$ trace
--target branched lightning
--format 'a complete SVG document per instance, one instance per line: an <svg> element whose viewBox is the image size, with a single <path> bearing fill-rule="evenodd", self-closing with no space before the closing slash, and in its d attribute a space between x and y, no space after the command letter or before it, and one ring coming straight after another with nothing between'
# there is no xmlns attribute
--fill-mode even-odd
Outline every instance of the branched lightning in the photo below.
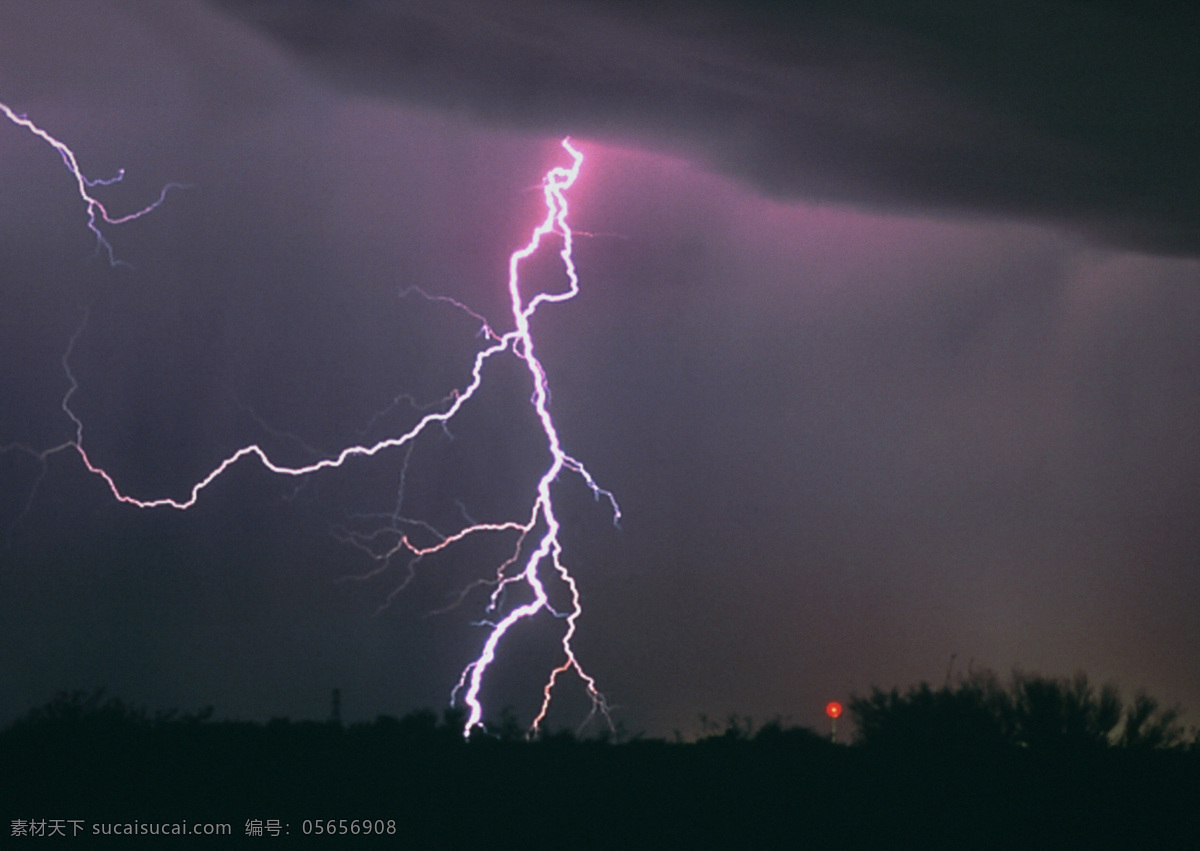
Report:
<svg viewBox="0 0 1200 851"><path fill-rule="evenodd" d="M451 703L461 702L467 712L464 736L482 726L484 710L479 692L506 636L519 622L544 612L565 623L561 640L562 662L550 672L544 686L540 708L531 725L531 734L536 734L546 718L557 682L572 670L582 682L592 705L592 715L608 716L608 706L595 681L581 666L572 644L582 610L579 587L562 560L561 528L553 500L553 485L565 470L579 476L596 498L607 500L616 524L621 513L613 494L599 486L583 464L565 451L549 409L549 391L545 370L537 357L530 322L540 305L570 300L579 293L579 280L573 257L573 238L565 193L576 182L583 162L583 154L565 138L561 145L571 158L571 165L551 168L541 183L547 213L524 246L510 254L507 283L514 329L499 334L484 318L456 300L410 288L402 296L414 292L431 301L446 302L480 321L484 345L475 355L468 381L435 405L417 409L423 414L407 432L372 443L353 445L305 465L291 466L276 462L256 443L237 449L191 486L184 495L141 498L122 491L114 476L95 461L84 447L84 423L70 405L78 384L69 365L77 331L61 361L70 385L60 407L74 425L74 438L38 453L19 445L44 461L51 455L73 449L88 471L102 480L115 500L142 509L171 508L184 511L196 504L205 489L241 460L254 457L268 471L281 476L304 477L344 465L353 458L372 457L396 448L404 451L401 485L415 440L430 428L445 428L482 385L485 363L506 353L521 360L533 385L530 400L542 430L551 461L538 480L535 501L524 519L485 523L473 521L463 508L464 527L450 534L441 534L424 522L401 518L399 504L388 528L372 534L341 532L341 538L369 553L381 565L370 576L386 568L395 555L409 558L409 575L391 595L398 593L412 578L415 562L477 535L503 533L515 535L514 547L489 579L480 580L466 587L454 605L460 604L470 590L484 583L492 588L485 616L486 637L479 655L466 665L451 693ZM114 218L89 190L119 180L123 172L109 182L85 178L71 149L26 118L0 103L3 115L54 147L73 176L88 216L87 225L114 266L120 263L100 228L100 222L115 225L141 217L158 207L174 184L166 185L157 200L134 213ZM568 286L559 291L542 291L527 299L521 291L521 265L554 237ZM545 582L555 579L567 589L570 604L562 612L551 605ZM506 591L522 585L532 597L521 605L505 606ZM403 529L422 528L437 541L419 547ZM379 539L390 535L391 544L381 547Z"/></svg>
<svg viewBox="0 0 1200 851"><path fill-rule="evenodd" d="M84 175L72 150L65 144L31 121L27 116L14 112L7 104L0 102L0 112L13 123L25 129L51 146L59 153L63 163L74 178L80 198L84 202L87 218L87 226L97 238L96 251L105 253L111 266L128 265L117 259L113 248L100 229L100 222L112 225L118 225L138 219L159 207L164 201L168 192L172 189L188 188L182 183L170 183L163 186L157 199L149 205L123 216L112 216L102 202L89 193L92 188L98 186L109 186L122 180L125 173L123 168L112 178L102 179L90 179Z"/></svg>

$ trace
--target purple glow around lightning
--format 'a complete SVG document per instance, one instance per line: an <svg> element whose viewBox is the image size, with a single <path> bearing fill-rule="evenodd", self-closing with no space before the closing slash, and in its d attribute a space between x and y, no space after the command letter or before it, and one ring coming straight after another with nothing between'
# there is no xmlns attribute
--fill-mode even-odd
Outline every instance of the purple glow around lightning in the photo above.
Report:
<svg viewBox="0 0 1200 851"><path fill-rule="evenodd" d="M537 358L529 321L542 304L567 301L579 293L579 281L572 254L573 244L565 193L579 177L584 155L565 138L561 145L571 158L570 167L553 167L541 181L547 213L524 246L511 254L508 267L508 287L514 329L500 336L478 314L453 299L419 293L432 301L445 301L481 321L488 344L475 355L470 381L441 400L442 409L427 413L407 432L372 444L347 446L335 455L301 467L278 464L256 443L237 449L191 487L186 498L163 497L143 499L122 492L113 475L93 461L83 445L84 424L69 405L78 385L68 365L74 337L62 361L70 386L60 406L75 426L75 438L51 449L32 453L41 459L73 448L88 471L104 481L115 500L143 509L168 507L184 511L193 506L207 487L238 461L253 455L269 472L297 478L344 465L350 458L374 456L402 446L410 450L415 439L429 428L446 425L482 386L484 364L493 357L507 352L523 361L532 381L531 403L543 430L551 462L538 481L536 499L525 521L470 524L428 547L419 547L401 533L397 544L381 555L370 553L386 565L397 552L407 552L415 561L479 533L517 532L517 542L509 558L497 567L488 604L487 637L478 656L464 668L451 694L452 704L461 701L468 713L463 735L483 725L482 684L504 638L517 623L545 611L566 624L561 640L562 662L548 674L539 711L531 723L530 733L535 735L547 716L555 686L562 675L574 671L583 683L592 706L589 718L598 713L608 721L608 706L595 681L580 665L572 645L582 607L577 583L561 560L560 523L554 509L552 486L564 469L579 475L597 499L607 499L616 524L621 516L614 495L600 487L582 464L564 451L548 407L549 392L545 371ZM136 219L160 206L172 184L165 186L157 201L127 216L113 217L88 190L120 180L122 173L109 182L85 178L71 149L26 118L0 103L4 116L54 147L73 176L88 215L88 226L113 265L121 264L99 227L99 221L115 225ZM520 290L521 264L542 249L544 241L556 236L560 243L559 255L568 285L560 292L540 292L527 301ZM569 592L570 607L557 612L550 604L544 580L555 574ZM532 594L531 601L503 612L502 599L507 588L523 584ZM354 535L350 540L370 552ZM520 563L522 569L510 575L509 570ZM520 554L531 545L523 563Z"/></svg>

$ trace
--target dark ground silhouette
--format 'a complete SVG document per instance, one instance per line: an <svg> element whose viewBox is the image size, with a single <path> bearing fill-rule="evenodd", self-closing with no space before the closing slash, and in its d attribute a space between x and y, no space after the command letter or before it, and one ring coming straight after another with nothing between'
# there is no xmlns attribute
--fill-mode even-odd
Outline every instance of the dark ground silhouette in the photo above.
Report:
<svg viewBox="0 0 1200 851"><path fill-rule="evenodd" d="M1070 681L1016 675L1008 688L986 674L935 689L923 684L904 693L879 691L849 702L860 732L854 745L834 744L811 730L772 723L755 730L738 719L694 742L581 740L562 732L527 743L510 724L495 735L461 739L461 716L423 712L354 725L276 720L264 724L213 720L210 713L151 715L99 694L66 693L0 732L0 845L145 848L310 847L495 848L1200 848L1200 748L1171 715L1139 698L1125 706L1113 690L1094 691L1080 678ZM232 836L94 836L96 825L176 823L230 823ZM74 840L13 836L19 824L57 820L82 823ZM352 820L370 820L384 835L351 834ZM316 835L315 820L336 835ZM257 821L264 835L247 836Z"/></svg>

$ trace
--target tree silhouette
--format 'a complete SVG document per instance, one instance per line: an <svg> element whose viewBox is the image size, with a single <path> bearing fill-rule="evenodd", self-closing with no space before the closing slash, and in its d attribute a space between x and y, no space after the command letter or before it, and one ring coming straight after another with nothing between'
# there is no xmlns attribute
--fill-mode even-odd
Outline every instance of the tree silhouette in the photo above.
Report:
<svg viewBox="0 0 1200 851"><path fill-rule="evenodd" d="M1015 672L1012 679L1010 694L1014 710L1016 739L1018 743L1036 750L1061 749L1074 750L1113 745L1113 734L1122 717L1120 696L1116 686L1107 683L1098 692L1089 684L1085 674L1079 672L1071 681Z"/></svg>
<svg viewBox="0 0 1200 851"><path fill-rule="evenodd" d="M1011 699L993 673L987 671L960 678L953 686L948 683L936 691L925 681L901 694L896 688L886 692L874 686L869 697L852 697L848 707L857 724L857 741L862 744L890 750L940 752L978 751L996 748L1012 741L1014 717Z"/></svg>
<svg viewBox="0 0 1200 851"><path fill-rule="evenodd" d="M1173 748L1185 743L1179 708L1162 708L1154 698L1140 692L1129 705L1123 704L1117 687L1110 683L1096 689L1082 672L1069 679L1015 671L1006 688L992 671L981 671L957 678L936 690L924 681L902 693L895 689L886 692L874 686L869 697L852 697L848 707L858 726L857 742L865 746L906 751L954 752L990 750L1013 745L1035 751L1075 751L1113 747L1149 749Z"/></svg>
<svg viewBox="0 0 1200 851"><path fill-rule="evenodd" d="M1118 741L1120 746L1135 748L1162 748L1175 747L1184 743L1184 730L1179 721L1181 710L1177 707L1160 709L1158 701L1141 691L1136 696L1133 702L1125 711L1125 722ZM1200 732L1191 744L1195 747L1200 744Z"/></svg>

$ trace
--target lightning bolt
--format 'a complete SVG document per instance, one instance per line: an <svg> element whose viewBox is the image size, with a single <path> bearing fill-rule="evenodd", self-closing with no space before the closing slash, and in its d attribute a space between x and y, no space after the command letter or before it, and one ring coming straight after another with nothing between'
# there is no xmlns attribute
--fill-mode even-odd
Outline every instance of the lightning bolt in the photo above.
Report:
<svg viewBox="0 0 1200 851"><path fill-rule="evenodd" d="M75 180L79 196L84 203L87 217L87 226L97 239L96 249L97 253L103 252L107 257L111 266L128 265L117 259L114 249L100 229L100 222L112 225L118 225L138 219L158 208L165 200L168 192L172 189L188 188L185 184L169 183L163 186L157 199L149 205L123 216L114 216L110 214L104 204L91 194L90 190L97 186L109 186L119 182L124 178L124 169L120 169L114 177L105 179L90 179L84 175L72 150L64 143L37 125L26 116L17 113L7 104L0 102L0 113L13 123L25 129L48 144L58 152L64 164Z"/></svg>
<svg viewBox="0 0 1200 851"><path fill-rule="evenodd" d="M529 322L541 303L569 300L579 293L579 282L572 254L572 232L567 222L568 208L564 192L576 182L584 157L566 138L561 144L574 160L571 168L555 167L542 180L547 214L534 230L528 243L509 257L508 289L516 330L510 333L515 353L525 362L535 387L531 401L541 423L553 459L537 485L538 496L522 535L530 534L541 520L546 528L520 574L501 580L492 595L491 607L496 608L501 593L509 583L522 582L534 593L533 601L515 608L494 625L479 657L465 668L455 692L466 688L463 700L470 713L465 726L467 733L481 722L482 710L478 697L484 675L494 660L497 647L514 624L550 607L539 569L547 560L570 590L571 608L564 616L568 625L562 640L564 662L552 671L543 689L543 703L530 728L535 734L546 717L558 676L572 670L583 680L594 709L607 716L607 705L593 678L580 666L571 644L582 609L577 584L561 560L560 524L554 510L550 486L565 468L580 474L597 498L608 497L616 523L621 512L612 494L600 488L582 464L565 453L547 406L549 393L544 369L536 356ZM559 253L570 286L561 293L539 293L526 304L520 291L520 264L538 251L544 238L555 231L561 235L562 245Z"/></svg>
<svg viewBox="0 0 1200 851"><path fill-rule="evenodd" d="M607 501L615 524L619 524L621 510L613 494L599 485L581 462L565 451L549 409L550 394L545 369L538 359L529 322L542 305L570 300L579 293L579 279L573 257L573 234L568 221L567 191L577 180L585 157L566 137L561 143L572 164L549 169L541 183L546 212L525 245L510 254L507 281L513 329L500 335L484 318L454 299L415 291L428 300L445 302L479 320L486 345L476 353L468 382L431 407L407 432L372 443L352 445L307 465L291 466L277 463L256 443L237 449L191 486L184 497L139 498L123 491L112 474L95 462L84 447L84 423L71 407L71 398L79 387L68 362L79 331L73 336L61 362L70 384L60 406L74 426L74 439L34 454L44 462L50 455L73 449L88 471L102 480L115 500L142 509L170 508L182 511L193 507L208 486L243 459L254 458L267 470L280 476L304 477L344 465L352 458L376 456L393 449L405 449L403 474L415 440L430 428L444 428L482 387L485 363L504 354L521 360L533 385L530 399L551 459L538 482L535 501L524 519L495 523L474 522L463 512L466 525L453 534L442 535L420 521L407 521L435 533L437 543L419 547L402 531L394 545L376 555L369 539L351 535L347 538L379 560L383 570L394 556L405 552L410 558L410 575L416 561L476 535L506 532L518 536L510 556L498 566L493 577L473 584L461 593L460 602L472 588L482 583L493 587L486 610L486 637L479 655L466 665L451 692L451 704L467 708L464 737L483 726L484 709L479 692L503 642L517 624L545 612L565 624L560 641L562 662L550 671L544 685L540 707L529 728L535 736L546 719L556 685L563 676L573 672L581 681L593 707L584 723L598 714L609 721L609 707L594 678L580 664L572 644L583 609L578 584L562 560L561 525L555 510L553 485L565 471L581 478L597 500ZM154 203L127 215L114 218L89 190L121 180L123 171L107 182L85 178L70 147L0 102L4 116L54 147L73 176L87 213L87 225L113 266L120 264L99 223L118 225L150 213L162 203L169 189L182 186L168 183ZM527 299L521 290L521 265L556 238L567 285L559 291L542 291ZM546 583L555 580L565 587L570 602L563 611L552 607ZM504 601L509 588L524 586L532 598L522 605L506 607ZM398 508L391 530L395 530L400 520Z"/></svg>

